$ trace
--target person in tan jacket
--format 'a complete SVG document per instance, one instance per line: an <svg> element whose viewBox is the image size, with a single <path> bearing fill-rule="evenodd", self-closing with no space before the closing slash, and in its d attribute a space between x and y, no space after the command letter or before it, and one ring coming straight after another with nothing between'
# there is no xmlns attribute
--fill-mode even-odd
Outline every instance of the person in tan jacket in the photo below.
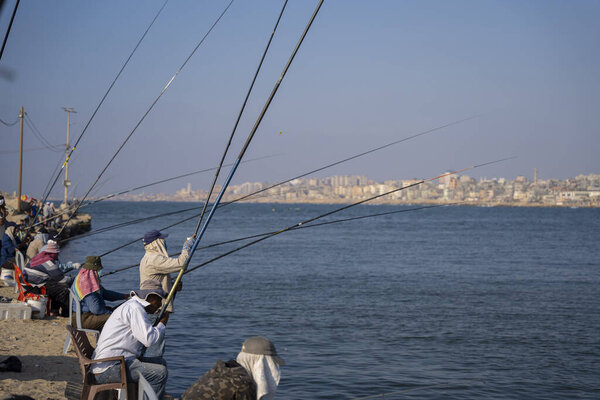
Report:
<svg viewBox="0 0 600 400"><path fill-rule="evenodd" d="M152 230L145 233L143 240L145 253L140 263L140 282L144 282L148 280L153 280L158 281L165 292L169 293L172 287L173 280L170 274L179 272L184 265L194 242L194 238L188 238L184 243L181 254L177 257L169 257L165 240L169 236L156 230ZM151 356L161 356L164 352L164 340L150 348L146 354L151 353ZM166 310L173 313L173 302L171 302ZM151 320L155 316L149 316Z"/></svg>

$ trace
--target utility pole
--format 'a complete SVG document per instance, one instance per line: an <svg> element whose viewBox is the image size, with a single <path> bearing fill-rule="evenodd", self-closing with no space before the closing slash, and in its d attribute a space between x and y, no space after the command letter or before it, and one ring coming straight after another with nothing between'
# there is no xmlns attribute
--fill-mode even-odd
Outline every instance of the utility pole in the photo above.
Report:
<svg viewBox="0 0 600 400"><path fill-rule="evenodd" d="M17 212L20 213L21 211L21 203L22 181L22 175L23 153L23 127L24 111L23 107L21 107L19 116L20 120L20 139L19 162L19 180L18 184L17 207Z"/></svg>
<svg viewBox="0 0 600 400"><path fill-rule="evenodd" d="M68 189L71 184L68 177L69 169L68 163L69 161L70 137L70 113L77 113L73 108L63 107L61 108L67 112L68 116L67 121L67 134L66 145L65 168L65 178L63 184L65 188L64 197L64 204L66 208L68 205Z"/></svg>

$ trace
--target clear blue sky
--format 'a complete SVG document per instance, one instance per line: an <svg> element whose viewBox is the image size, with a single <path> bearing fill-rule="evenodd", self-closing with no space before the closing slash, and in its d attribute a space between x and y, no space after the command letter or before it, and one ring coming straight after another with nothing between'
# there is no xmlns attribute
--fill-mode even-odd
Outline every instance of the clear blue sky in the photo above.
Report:
<svg viewBox="0 0 600 400"><path fill-rule="evenodd" d="M279 156L242 166L233 182L282 180L378 145L462 118L482 113L482 117L322 172L319 176L360 173L374 179L427 178L448 170L515 155L519 159L471 172L473 178L531 176L537 167L541 178L568 178L579 174L600 173L600 140L597 117L600 107L600 1L366 1L330 0L325 3L245 157ZM108 1L98 2L29 0L21 2L0 67L0 119L13 123L21 105L45 137L55 145L66 142L66 115L62 106L75 107L70 134L73 142L163 1ZM246 91L283 1L236 1L146 119L102 179L102 187L94 194L103 194L217 164ZM81 196L225 6L225 1L171 0L114 88L72 157L71 174L74 194ZM317 2L290 0L228 159L235 158ZM25 152L23 192L39 197L62 154L46 150ZM18 128L0 125L0 189L13 192L17 186ZM193 188L208 187L212 174L158 186L150 191L171 192L191 182ZM7 0L0 16L0 33L5 33L15 0ZM26 125L25 148L42 147ZM62 185L53 192L60 198ZM6 79L7 71L12 72L13 80Z"/></svg>

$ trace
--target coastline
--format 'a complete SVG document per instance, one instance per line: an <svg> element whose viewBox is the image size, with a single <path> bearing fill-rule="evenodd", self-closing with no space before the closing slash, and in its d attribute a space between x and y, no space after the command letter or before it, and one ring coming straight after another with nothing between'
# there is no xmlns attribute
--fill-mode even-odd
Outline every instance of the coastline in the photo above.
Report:
<svg viewBox="0 0 600 400"><path fill-rule="evenodd" d="M26 395L36 399L66 399L65 391L69 383L77 385L81 384L81 374L76 356L72 349L66 355L62 354L68 318L56 317L47 317L43 319L34 319L20 320L10 319L0 321L0 362L10 356L17 356L22 361L22 372L0 372L0 394L1 398L13 395ZM16 298L13 287L0 287L0 296Z"/></svg>

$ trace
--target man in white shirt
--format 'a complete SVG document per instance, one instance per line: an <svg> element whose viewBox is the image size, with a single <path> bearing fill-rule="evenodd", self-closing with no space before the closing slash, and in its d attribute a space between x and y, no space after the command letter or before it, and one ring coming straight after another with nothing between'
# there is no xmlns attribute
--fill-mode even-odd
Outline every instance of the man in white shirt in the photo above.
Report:
<svg viewBox="0 0 600 400"><path fill-rule="evenodd" d="M92 358L97 359L116 356L124 356L126 362L127 376L128 381L138 382L138 370L153 388L160 400L164 397L166 383L168 375L166 361L161 357L140 357L144 347L149 347L159 341L164 335L169 314L165 313L156 327L150 323L147 314L154 314L159 310L167 294L161 287L159 282L152 280L143 281L139 290L131 292L131 299L120 306L114 311L106 322L98 340L98 344ZM118 381L120 374L119 364L115 362L98 363L92 370L98 383Z"/></svg>

